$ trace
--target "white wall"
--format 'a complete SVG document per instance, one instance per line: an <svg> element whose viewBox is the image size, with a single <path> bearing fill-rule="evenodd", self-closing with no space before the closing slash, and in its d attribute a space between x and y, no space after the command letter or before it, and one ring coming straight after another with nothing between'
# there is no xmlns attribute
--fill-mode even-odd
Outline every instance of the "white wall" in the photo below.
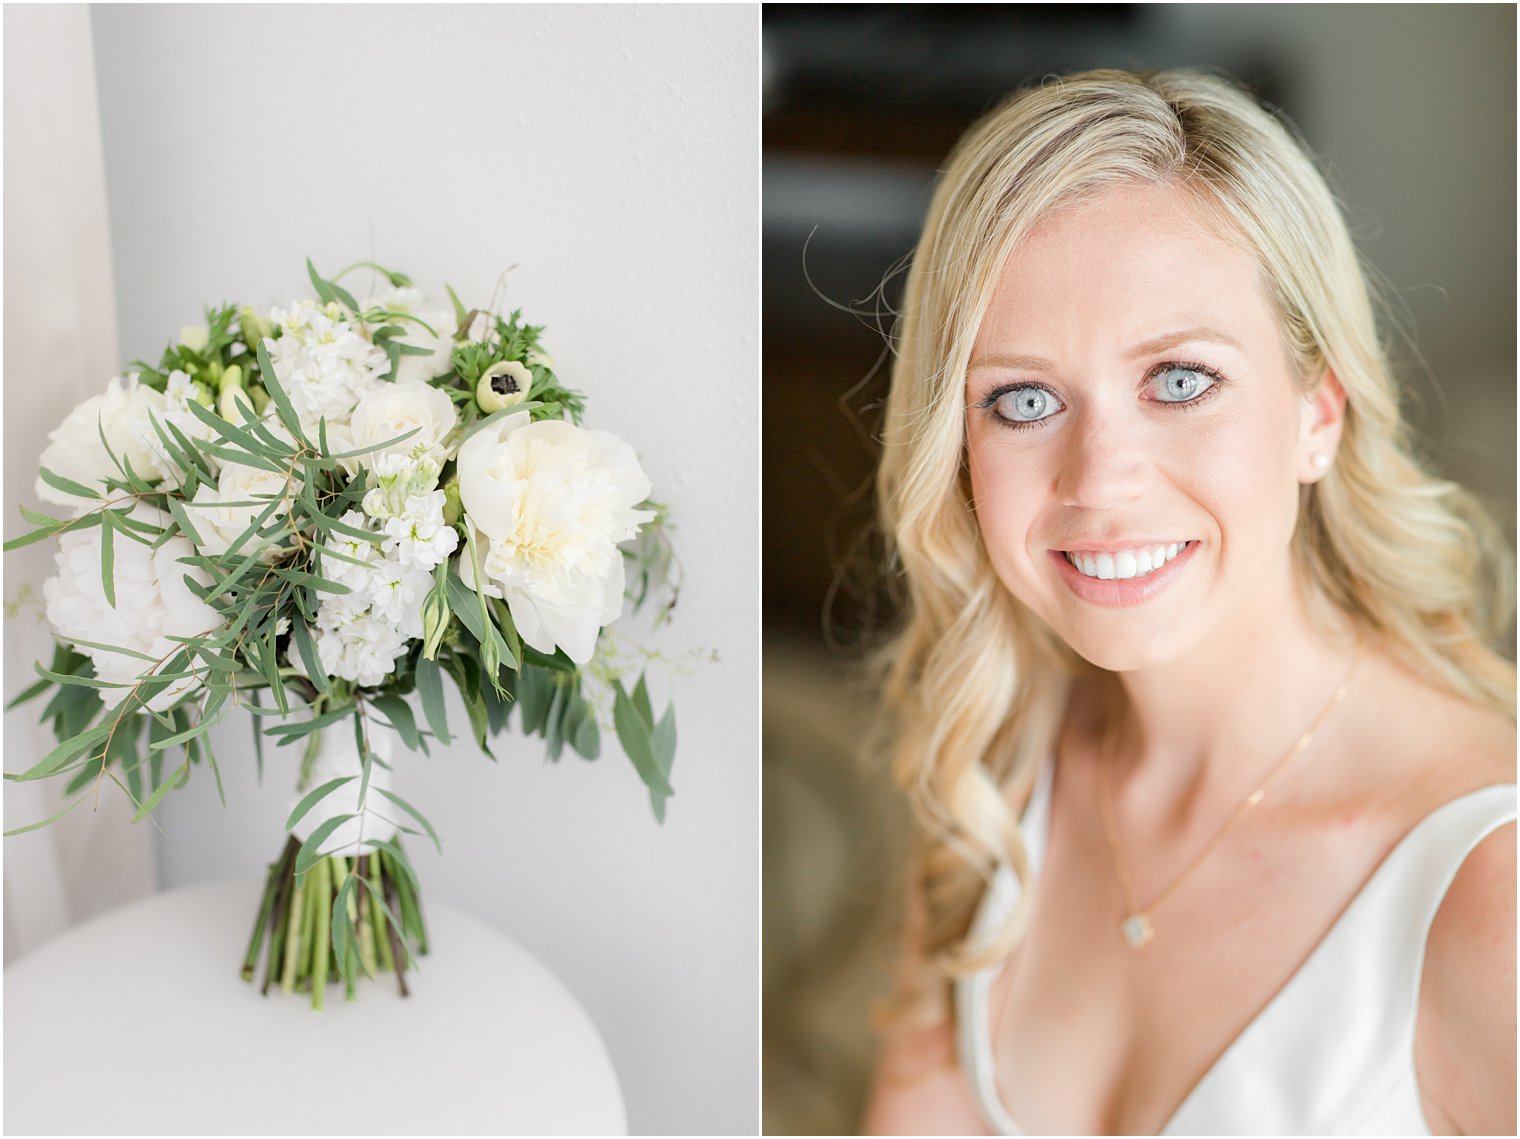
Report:
<svg viewBox="0 0 1520 1139"><path fill-rule="evenodd" d="M758 446L757 242L758 12L739 6L106 6L92 9L123 358L151 357L210 300L282 303L305 292L303 257L330 271L364 257L407 270L422 287L485 301L502 269L517 263L506 299L543 324L563 378L591 395L590 424L619 431L636 449L674 516L687 580L674 623L657 640L669 652L714 648L722 660L671 679L681 734L667 824L656 826L635 773L613 744L599 763L544 764L537 742L502 739L495 764L463 745L398 765L398 784L444 834L444 857L412 844L425 889L508 932L548 964L583 1002L609 1045L636 1133L753 1132L757 1124ZM270 754L264 788L255 787L248 729L242 723L218 729L227 809L204 769L159 812L162 885L257 873L279 850L294 757Z"/></svg>
<svg viewBox="0 0 1520 1139"><path fill-rule="evenodd" d="M4 273L4 417L5 427L3 536L9 541L30 529L15 505L39 505L33 493L42 441L74 406L96 393L118 363L105 185L88 9L81 5L13 6L4 11ZM154 879L150 833L129 824L132 810L124 797L106 796L42 829L4 839L4 958L6 965L76 922L151 892ZM32 682L34 661L52 661L53 643L40 589L53 568L52 544L38 543L5 554L0 570L4 577L4 695L8 699ZM4 713L6 772L22 772L55 745L50 726L37 724L44 700ZM65 808L64 780L6 783L3 805L5 830L34 825Z"/></svg>

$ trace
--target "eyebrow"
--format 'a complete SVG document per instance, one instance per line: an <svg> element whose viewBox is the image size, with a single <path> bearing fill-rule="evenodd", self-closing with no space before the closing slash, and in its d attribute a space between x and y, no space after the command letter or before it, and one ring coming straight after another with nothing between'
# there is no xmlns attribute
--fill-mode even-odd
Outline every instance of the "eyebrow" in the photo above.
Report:
<svg viewBox="0 0 1520 1139"><path fill-rule="evenodd" d="M1233 336L1208 326L1195 326L1174 331L1151 339L1134 346L1125 353L1125 358L1131 360L1161 353L1184 343L1211 342L1241 350L1242 346ZM991 353L972 360L968 367L968 372L985 367L994 367L1041 372L1053 372L1057 369L1052 362L1040 356L1017 353Z"/></svg>

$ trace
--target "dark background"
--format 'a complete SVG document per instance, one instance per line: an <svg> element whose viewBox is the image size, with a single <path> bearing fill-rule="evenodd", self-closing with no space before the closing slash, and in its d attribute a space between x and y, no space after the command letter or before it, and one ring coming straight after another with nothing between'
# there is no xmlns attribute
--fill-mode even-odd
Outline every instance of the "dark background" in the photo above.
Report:
<svg viewBox="0 0 1520 1139"><path fill-rule="evenodd" d="M855 1129L872 1047L865 1014L891 953L891 876L907 825L880 762L858 755L871 715L858 661L890 625L891 598L868 533L874 508L869 486L888 371L883 339L901 276L882 282L913 248L938 166L965 127L1018 86L1050 74L1096 67L1194 66L1222 70L1282 109L1306 137L1346 208L1360 249L1387 283L1397 321L1409 326L1417 352L1388 325L1409 414L1436 469L1476 490L1514 538L1515 500L1515 8L1471 5L764 5L763 260L765 751L765 1130L778 1134Z"/></svg>

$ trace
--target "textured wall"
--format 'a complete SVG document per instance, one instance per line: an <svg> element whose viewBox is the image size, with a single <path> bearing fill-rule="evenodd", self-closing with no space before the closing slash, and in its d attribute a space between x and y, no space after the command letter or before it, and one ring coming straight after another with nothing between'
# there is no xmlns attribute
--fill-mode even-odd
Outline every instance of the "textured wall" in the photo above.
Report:
<svg viewBox="0 0 1520 1139"><path fill-rule="evenodd" d="M757 1118L757 471L757 18L754 8L619 6L106 6L93 9L123 358L150 357L209 300L282 303L304 292L303 256L329 271L362 257L406 269L423 288L486 299L502 269L517 263L504 296L544 325L562 377L591 395L590 425L615 429L635 447L674 516L687 581L675 619L658 641L669 652L714 648L722 658L666 685L677 699L680 737L668 823L656 827L636 775L614 745L599 763L546 765L536 744L503 740L496 765L461 745L399 764L397 783L444 834L446 857L412 846L426 889L507 931L548 964L582 1000L604 1036L622 1080L634 1132L750 1132ZM162 885L257 872L279 847L294 757L271 753L261 792L246 726L229 721L218 734L229 805L223 810L205 770L160 811Z"/></svg>

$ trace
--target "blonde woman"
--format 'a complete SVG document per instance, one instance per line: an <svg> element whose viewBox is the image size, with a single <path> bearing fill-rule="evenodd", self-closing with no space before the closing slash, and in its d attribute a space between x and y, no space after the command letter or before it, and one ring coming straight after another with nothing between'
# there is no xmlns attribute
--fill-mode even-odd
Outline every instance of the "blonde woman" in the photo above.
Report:
<svg viewBox="0 0 1520 1139"><path fill-rule="evenodd" d="M1281 122L1227 82L1201 74L1094 72L1048 83L1014 97L966 134L943 173L908 281L878 491L911 598L907 623L892 651L886 691L896 720L896 771L921 823L910 896L905 990L885 1042L865 1128L873 1133L1515 1133L1515 751L1513 667L1488 646L1511 614L1511 575L1498 533L1457 487L1432 477L1413 458L1356 253L1331 193Z"/></svg>

